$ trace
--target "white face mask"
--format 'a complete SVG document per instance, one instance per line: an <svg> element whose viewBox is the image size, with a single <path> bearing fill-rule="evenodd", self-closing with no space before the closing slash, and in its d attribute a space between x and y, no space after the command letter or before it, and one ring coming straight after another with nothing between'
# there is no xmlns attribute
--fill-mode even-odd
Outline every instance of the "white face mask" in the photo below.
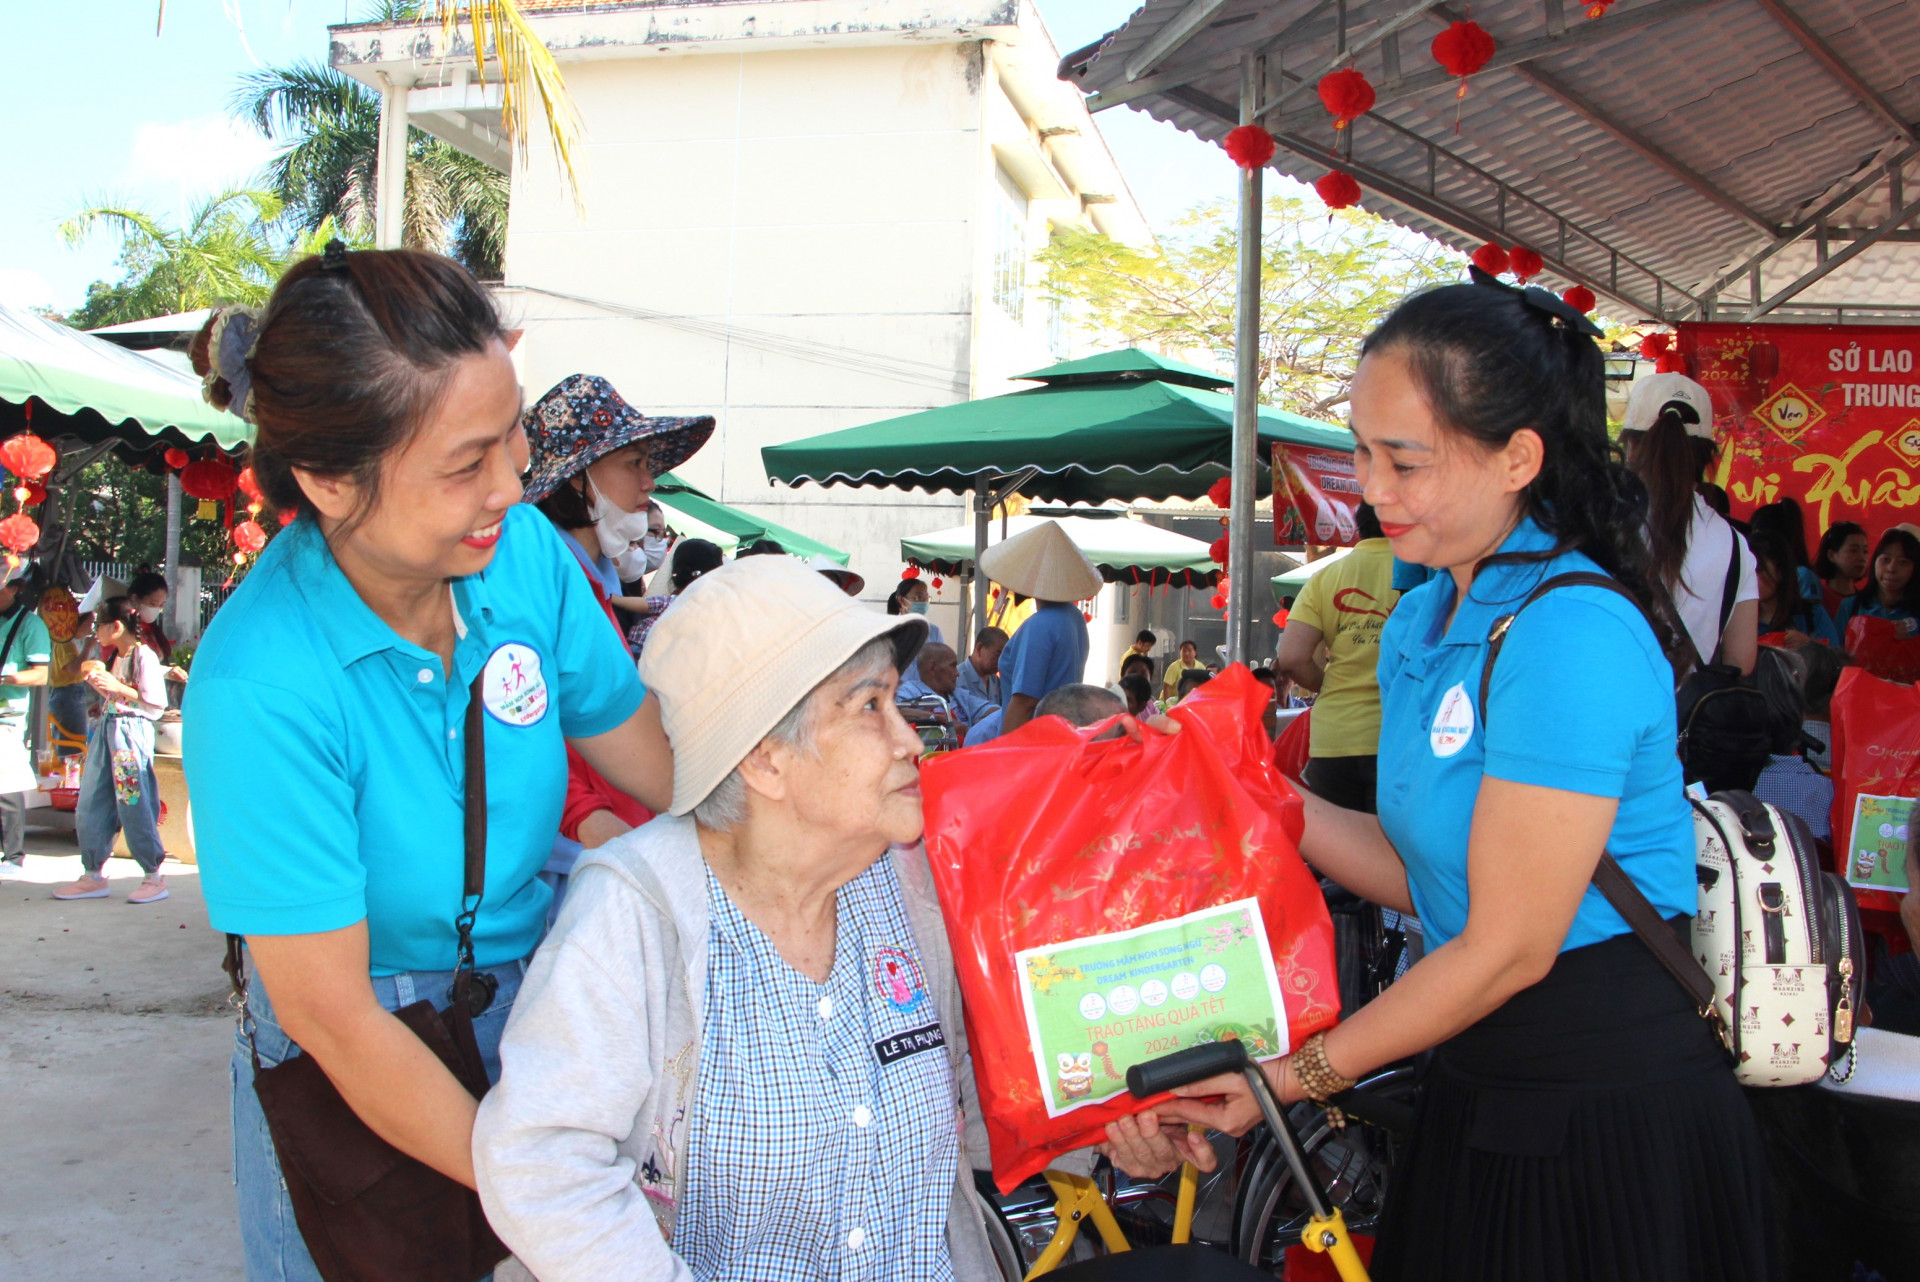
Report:
<svg viewBox="0 0 1920 1282"><path fill-rule="evenodd" d="M628 553L632 544L648 536L648 513L644 507L638 512L629 512L606 500L596 489L593 495L590 509L602 553L610 559L617 560Z"/></svg>
<svg viewBox="0 0 1920 1282"><path fill-rule="evenodd" d="M618 573L623 583L633 583L641 580L654 569L657 568L658 562L650 556L643 541L642 545L631 548L621 556L613 558Z"/></svg>
<svg viewBox="0 0 1920 1282"><path fill-rule="evenodd" d="M144 622L150 624L155 623L160 617L162 610L160 606L142 605L137 607L138 616Z"/></svg>

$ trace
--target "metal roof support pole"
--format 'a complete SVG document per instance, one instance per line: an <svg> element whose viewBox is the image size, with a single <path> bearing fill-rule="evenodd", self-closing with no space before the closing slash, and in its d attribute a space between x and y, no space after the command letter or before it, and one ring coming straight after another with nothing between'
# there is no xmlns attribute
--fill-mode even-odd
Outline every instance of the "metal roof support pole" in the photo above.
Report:
<svg viewBox="0 0 1920 1282"><path fill-rule="evenodd" d="M1257 477L1260 305L1261 301L1263 165L1240 170L1235 342L1236 369L1234 386L1229 559L1230 592L1227 619L1228 662L1247 662L1252 634L1253 588L1252 555ZM1261 61L1249 55L1241 61L1239 118L1244 125L1255 122L1262 92Z"/></svg>
<svg viewBox="0 0 1920 1282"><path fill-rule="evenodd" d="M980 557L988 545L991 508L990 480L986 473L976 476L974 485L975 526L972 607L973 618L969 637L960 639L966 644L962 655L971 654L971 637L977 636L987 623L987 606L989 591L986 579L979 571Z"/></svg>

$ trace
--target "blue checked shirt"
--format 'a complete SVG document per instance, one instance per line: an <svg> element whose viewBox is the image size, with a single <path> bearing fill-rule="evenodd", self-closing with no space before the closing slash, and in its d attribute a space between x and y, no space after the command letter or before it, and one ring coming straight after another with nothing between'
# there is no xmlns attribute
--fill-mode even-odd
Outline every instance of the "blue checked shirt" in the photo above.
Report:
<svg viewBox="0 0 1920 1282"><path fill-rule="evenodd" d="M823 985L789 967L763 933L742 915L709 870L707 875L710 927L707 997L686 1192L674 1248L703 1282L813 1282L817 1279L953 1282L944 1236L958 1158L958 1100L934 1000L926 986L891 861L884 858L838 892L835 964Z"/></svg>
<svg viewBox="0 0 1920 1282"><path fill-rule="evenodd" d="M1798 815L1807 823L1814 837L1824 840L1831 840L1831 809L1834 797L1834 786L1831 780L1821 775L1800 756L1773 754L1753 789L1756 799Z"/></svg>

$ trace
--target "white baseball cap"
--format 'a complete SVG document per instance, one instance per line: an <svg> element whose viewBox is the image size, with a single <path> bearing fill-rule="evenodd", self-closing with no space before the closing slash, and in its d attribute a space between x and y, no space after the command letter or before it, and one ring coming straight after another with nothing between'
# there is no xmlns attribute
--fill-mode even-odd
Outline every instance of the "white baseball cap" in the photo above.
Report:
<svg viewBox="0 0 1920 1282"><path fill-rule="evenodd" d="M1681 414L1688 435L1710 440L1714 439L1714 416L1709 393L1700 383L1681 373L1658 373L1637 379L1631 386L1622 431L1647 431L1654 425L1663 409L1670 404L1678 404L1691 413L1693 421L1687 421L1688 414Z"/></svg>

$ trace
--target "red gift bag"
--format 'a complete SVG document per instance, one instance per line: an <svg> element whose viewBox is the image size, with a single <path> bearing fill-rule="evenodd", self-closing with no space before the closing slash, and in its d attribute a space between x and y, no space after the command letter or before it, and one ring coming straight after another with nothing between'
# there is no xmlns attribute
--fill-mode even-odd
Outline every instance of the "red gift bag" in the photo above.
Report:
<svg viewBox="0 0 1920 1282"><path fill-rule="evenodd" d="M1831 769L1835 792L1831 820L1835 870L1854 887L1864 926L1885 939L1892 954L1907 951L1908 941L1898 919L1912 799L1920 798L1920 688L1880 679L1855 667L1842 672L1831 702ZM1852 622L1887 623L1878 618Z"/></svg>
<svg viewBox="0 0 1920 1282"><path fill-rule="evenodd" d="M1100 740L1104 726L1079 730L1056 718L1038 719L1008 736L931 761L923 769L927 847L951 940L997 1183L1006 1192L1068 1151L1102 1140L1105 1123L1148 1107L1125 1092L1127 1067L1205 1041L1242 1039L1256 1058L1272 1059L1338 1019L1339 1006L1332 928L1316 879L1297 852L1302 802L1273 768L1261 718L1271 692L1237 664L1169 713L1183 731Z"/></svg>
<svg viewBox="0 0 1920 1282"><path fill-rule="evenodd" d="M1856 664L1873 675L1885 680L1913 684L1920 680L1920 638L1900 638L1895 631L1896 625L1893 621L1869 616L1857 616L1849 621L1845 635L1846 650Z"/></svg>

